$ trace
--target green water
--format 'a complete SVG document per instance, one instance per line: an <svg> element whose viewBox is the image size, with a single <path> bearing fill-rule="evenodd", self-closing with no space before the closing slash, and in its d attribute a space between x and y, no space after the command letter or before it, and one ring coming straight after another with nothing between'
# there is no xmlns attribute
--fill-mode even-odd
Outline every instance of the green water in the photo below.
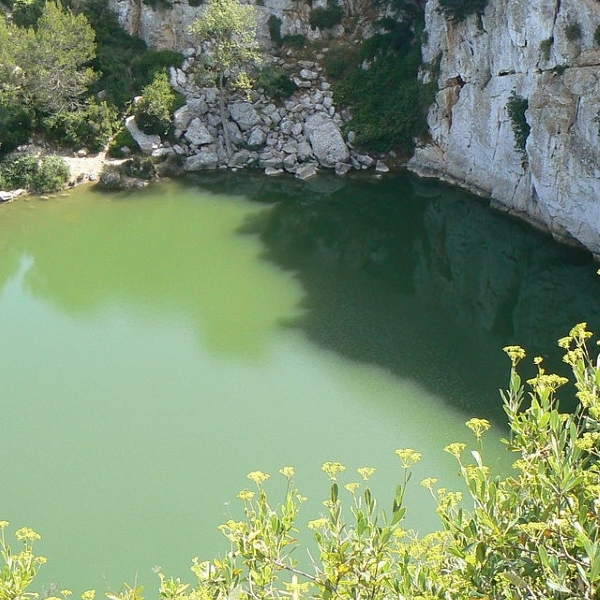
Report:
<svg viewBox="0 0 600 600"><path fill-rule="evenodd" d="M487 209L472 198L448 188L402 176L381 181L323 178L309 183L223 175L159 184L132 194L101 195L86 187L50 200L24 199L0 207L0 516L17 526L30 525L43 534L40 550L49 556L38 587L54 582L79 592L92 586L104 592L138 580L155 596L153 566L188 580L191 557L209 558L227 547L215 527L238 509L237 491L247 486L246 473L257 468L274 474L284 465L296 465L299 487L311 498L301 522L315 518L328 487L319 466L327 460L339 460L350 467L378 466L374 488L389 499L401 475L393 450L409 446L424 453L408 495L408 525L425 532L438 527L433 503L417 481L433 474L449 487L460 486L453 461L441 449L450 442L469 438L462 423L475 414L497 421L486 447L492 463L508 468L498 440L504 433L497 392L509 372L500 347L517 341L542 352L574 322L600 315L595 267L586 255L556 246L551 240ZM560 364L550 351L548 361Z"/></svg>

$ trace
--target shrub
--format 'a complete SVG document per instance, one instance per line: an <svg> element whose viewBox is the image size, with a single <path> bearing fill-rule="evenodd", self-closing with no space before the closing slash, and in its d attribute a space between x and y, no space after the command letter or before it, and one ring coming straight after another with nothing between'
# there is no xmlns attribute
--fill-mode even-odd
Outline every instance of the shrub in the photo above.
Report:
<svg viewBox="0 0 600 600"><path fill-rule="evenodd" d="M381 49L366 71L357 65L334 84L334 94L344 104L351 107L353 116L349 127L356 131L358 143L376 151L387 151L395 147L409 152L414 147L414 139L426 132L425 108L429 101L428 89L418 81L418 72L421 61L420 47L416 43L400 52L391 47L391 39L389 38L386 50Z"/></svg>
<svg viewBox="0 0 600 600"><path fill-rule="evenodd" d="M358 62L357 54L355 48L339 47L332 47L329 52L324 55L323 64L328 77L333 80L339 80L345 76L357 66Z"/></svg>
<svg viewBox="0 0 600 600"><path fill-rule="evenodd" d="M281 28L282 22L280 18L273 14L272 13L268 20L268 25L270 37L271 41L278 47L282 44Z"/></svg>
<svg viewBox="0 0 600 600"><path fill-rule="evenodd" d="M48 193L60 190L68 180L70 175L70 169L64 160L60 156L51 155L41 158L26 154L10 155L0 162L0 175L8 189L27 189L35 192Z"/></svg>
<svg viewBox="0 0 600 600"><path fill-rule="evenodd" d="M518 96L514 90L510 96L506 106L512 125L515 142L515 148L525 156L526 143L531 128L526 119L525 113L528 108L528 99Z"/></svg>
<svg viewBox="0 0 600 600"><path fill-rule="evenodd" d="M342 6L340 6L336 0L328 0L327 7L319 7L312 10L309 17L309 23L312 28L327 29L331 28L341 23L344 16L344 12Z"/></svg>
<svg viewBox="0 0 600 600"><path fill-rule="evenodd" d="M600 25L598 26L597 26L594 32L594 40L597 45L600 45Z"/></svg>
<svg viewBox="0 0 600 600"><path fill-rule="evenodd" d="M305 47L307 43L306 37L302 34L287 34L282 37L282 45L287 46L292 48L301 49Z"/></svg>
<svg viewBox="0 0 600 600"><path fill-rule="evenodd" d="M193 7L197 7L203 4L204 0L188 0L189 5Z"/></svg>
<svg viewBox="0 0 600 600"><path fill-rule="evenodd" d="M147 51L146 45L143 40L131 36L119 26L115 14L108 8L106 0L96 0L84 3L82 9L96 33L96 57L92 62L92 67L103 75L90 89L92 93L103 93L106 100L115 104L120 108L125 107L130 100L141 88L137 88L133 79L131 65Z"/></svg>
<svg viewBox="0 0 600 600"><path fill-rule="evenodd" d="M151 158L147 157L139 158L138 156L123 163L122 168L124 174L129 177L139 178L149 180L156 176L156 169Z"/></svg>
<svg viewBox="0 0 600 600"><path fill-rule="evenodd" d="M282 68L278 66L271 66L261 69L257 83L258 87L262 87L267 95L271 98L278 101L289 97L297 90L297 85L290 79Z"/></svg>
<svg viewBox="0 0 600 600"><path fill-rule="evenodd" d="M147 134L152 134L165 135L170 129L172 125L172 115L175 110L184 104L184 102L180 94L176 93L170 85L169 79L165 73L159 73L151 84L144 88L142 95L135 108L135 115L138 126Z"/></svg>
<svg viewBox="0 0 600 600"><path fill-rule="evenodd" d="M540 42L540 51L544 60L548 61L550 57L551 50L554 42L554 37L549 38L545 39Z"/></svg>
<svg viewBox="0 0 600 600"><path fill-rule="evenodd" d="M66 162L59 156L51 155L42 159L39 164L33 175L31 186L32 191L43 193L49 193L59 191L69 179L70 175L70 169Z"/></svg>
<svg viewBox="0 0 600 600"><path fill-rule="evenodd" d="M268 474L256 470L247 475L253 486L237 494L244 506L244 518L225 522L220 528L230 545L228 552L217 560L202 562L195 558L192 569L198 580L194 589L160 573L160 597L166 600L190 600L194 598L321 598L386 600L392 598L472 600L478 598L522 600L541 599L597 600L600 583L600 479L598 465L600 458L600 370L585 344L590 335L582 323L558 343L567 351L565 360L572 368L581 405L575 414L560 413L556 392L567 380L547 373L536 358L537 374L527 382L528 394L516 368L526 352L515 346L504 348L512 363L509 388L502 396L510 428L507 449L516 456L513 475L503 478L494 474L483 458L483 439L491 423L474 417L465 423L475 438L470 453L464 443L452 443L444 449L456 459L466 494L437 487L435 478L427 478L420 483L434 496L443 529L420 538L402 527L406 509L402 503L413 465L421 459L420 453L408 448L396 451L403 474L387 513L380 508L368 484L376 469L364 467L343 486L344 465L332 461L321 467L329 479L329 493L321 515L308 523L317 547L310 555L311 569L302 569L296 557L299 546L297 526L302 497L293 483L294 469L286 466L279 471L288 483L282 504L271 505L267 489Z"/></svg>
<svg viewBox="0 0 600 600"><path fill-rule="evenodd" d="M582 30L580 24L574 21L566 25L565 30L565 35L568 41L575 42L581 39L582 35Z"/></svg>
<svg viewBox="0 0 600 600"><path fill-rule="evenodd" d="M445 17L452 21L452 22L459 23L463 21L472 14L482 15L488 3L488 0L439 0L440 8Z"/></svg>
<svg viewBox="0 0 600 600"><path fill-rule="evenodd" d="M33 130L33 116L30 110L24 105L16 100L0 98L0 155L13 151L19 145L27 142Z"/></svg>
<svg viewBox="0 0 600 600"><path fill-rule="evenodd" d="M75 149L86 148L92 152L99 152L105 148L117 127L117 110L105 102L91 102L75 111L58 113L44 118L42 122L42 128L48 138Z"/></svg>
<svg viewBox="0 0 600 600"><path fill-rule="evenodd" d="M131 67L131 72L133 79L134 89L137 91L141 90L152 82L157 74L161 72L168 73L169 67L181 67L184 59L183 55L178 52L170 50L165 50L155 51L149 50L140 54L132 60Z"/></svg>
<svg viewBox="0 0 600 600"><path fill-rule="evenodd" d="M171 0L142 0L143 3L154 8L162 6L162 7L171 8L172 4Z"/></svg>
<svg viewBox="0 0 600 600"><path fill-rule="evenodd" d="M110 144L107 152L110 157L115 158L123 158L126 156L121 149L125 147L130 149L131 151L135 151L139 149L138 145L127 129L123 126L117 132Z"/></svg>
<svg viewBox="0 0 600 600"><path fill-rule="evenodd" d="M0 162L0 171L7 187L11 189L32 189L35 173L37 171L39 161L37 157L25 154L15 154L7 157Z"/></svg>

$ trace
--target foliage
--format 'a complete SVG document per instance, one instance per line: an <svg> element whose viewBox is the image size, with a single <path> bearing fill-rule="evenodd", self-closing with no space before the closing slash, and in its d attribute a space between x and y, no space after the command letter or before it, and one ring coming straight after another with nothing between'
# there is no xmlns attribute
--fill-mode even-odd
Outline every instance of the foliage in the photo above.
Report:
<svg viewBox="0 0 600 600"><path fill-rule="evenodd" d="M168 73L169 67L181 67L183 60L183 55L178 52L170 50L163 50L157 51L149 50L142 53L133 60L131 64L131 73L135 90L140 91L152 82L158 73Z"/></svg>
<svg viewBox="0 0 600 600"><path fill-rule="evenodd" d="M71 109L77 106L79 99L97 76L87 65L95 55L94 32L85 16L81 14L77 15L53 2L47 1L38 22L37 30L18 30L21 43L16 44L17 51L16 64L22 67L24 74L24 91L39 112L56 112Z"/></svg>
<svg viewBox="0 0 600 600"><path fill-rule="evenodd" d="M36 29L18 27L0 18L0 103L4 106L5 120L21 122L20 132L27 128L25 114L45 114L74 109L96 75L87 65L94 52L94 33L84 15L74 15L70 10L62 8L54 2L45 2ZM20 117L15 120L15 115L20 113Z"/></svg>
<svg viewBox="0 0 600 600"><path fill-rule="evenodd" d="M305 47L307 43L306 37L302 34L287 34L282 37L282 45L287 46L292 48L301 49Z"/></svg>
<svg viewBox="0 0 600 600"><path fill-rule="evenodd" d="M245 72L246 68L260 60L260 50L257 35L257 22L256 11L253 6L240 4L235 0L210 0L202 16L191 25L190 32L199 43L207 42L210 58L203 68L213 71L221 88L224 83L225 73L236 71L240 73Z"/></svg>
<svg viewBox="0 0 600 600"><path fill-rule="evenodd" d="M46 563L46 558L33 554L33 543L42 537L31 529L25 527L16 531L15 535L20 547L17 551L7 542L6 531L10 523L6 521L0 521L0 556L2 560L0 564L0 600L13 600L18 599L27 600L35 598L37 594L27 591L34 579L40 566Z"/></svg>
<svg viewBox="0 0 600 600"><path fill-rule="evenodd" d="M482 15L488 3L488 0L439 0L440 9L446 18L455 23L459 23L463 21L472 14Z"/></svg>
<svg viewBox="0 0 600 600"><path fill-rule="evenodd" d="M42 128L49 139L76 149L85 148L92 152L99 152L105 148L117 127L117 113L115 108L102 101L91 101L80 108L72 112L55 113L46 117L42 122Z"/></svg>
<svg viewBox="0 0 600 600"><path fill-rule="evenodd" d="M225 126L225 104L227 89L226 74L233 85L248 92L252 84L248 70L262 59L257 34L258 26L256 8L251 5L242 5L236 0L210 0L200 18L196 19L190 27L190 32L199 44L207 44L208 50L202 69L205 73L212 74L218 83L221 119L223 126L227 153L230 157L233 152L228 130Z"/></svg>
<svg viewBox="0 0 600 600"><path fill-rule="evenodd" d="M525 154L526 144L531 128L526 119L526 112L528 108L528 99L518 96L514 90L507 101L507 109L512 125L515 142L515 148L524 155Z"/></svg>
<svg viewBox="0 0 600 600"><path fill-rule="evenodd" d="M189 5L192 7L197 7L203 4L204 2L204 0L188 0Z"/></svg>
<svg viewBox="0 0 600 600"><path fill-rule="evenodd" d="M172 4L171 0L142 0L143 3L152 7L157 7L161 6L167 8L171 8Z"/></svg>
<svg viewBox="0 0 600 600"><path fill-rule="evenodd" d="M130 35L120 27L113 12L108 8L106 0L97 0L83 4L83 9L96 33L97 55L92 64L97 71L101 73L101 78L91 87L94 93L102 93L107 100L123 110L135 95L140 93L143 88L151 83L158 72L166 72L170 66L180 67L184 59L180 53L167 50L157 51L148 50L144 41Z"/></svg>
<svg viewBox="0 0 600 600"><path fill-rule="evenodd" d="M123 152L122 148L127 148L131 151L134 151L140 148L126 127L122 126L117 132L110 143L107 153L112 158L123 158L127 155Z"/></svg>
<svg viewBox="0 0 600 600"><path fill-rule="evenodd" d="M573 42L580 40L582 36L582 30L580 25L577 21L572 21L567 24L565 28L565 35L568 41Z"/></svg>
<svg viewBox="0 0 600 600"><path fill-rule="evenodd" d="M280 47L282 43L281 27L282 23L281 19L275 15L271 14L268 20L268 27L271 41L275 44L276 47Z"/></svg>
<svg viewBox="0 0 600 600"><path fill-rule="evenodd" d="M168 76L164 73L158 73L153 82L144 88L141 97L135 107L135 116L138 126L147 134L154 134L163 135L168 132L172 124L172 115L175 110L184 104L184 101L180 94L174 91L170 84Z"/></svg>
<svg viewBox="0 0 600 600"><path fill-rule="evenodd" d="M49 193L59 191L69 179L70 173L69 165L60 157L55 155L50 155L45 157L39 162L37 170L34 173L31 187L32 191L43 193Z"/></svg>
<svg viewBox="0 0 600 600"><path fill-rule="evenodd" d="M350 482L342 487L339 479L346 467L333 461L322 466L331 483L323 515L307 523L318 545L309 570L302 569L293 555L298 548L297 519L303 499L293 483L294 469L285 466L280 472L288 481L283 503L272 506L265 485L270 476L257 470L247 475L256 487L240 491L245 517L238 521L230 519L220 528L231 544L227 554L210 562L194 559L192 569L198 580L194 588L159 573L161 599L184 600L203 598L390 598L471 600L479 598L522 600L541 599L595 600L600 590L600 483L598 466L600 433L600 369L587 351L586 342L590 335L582 323L558 343L568 351L564 359L572 367L581 405L576 414L560 414L555 392L567 380L546 373L537 357L538 374L527 382L531 404L523 409L525 389L516 367L526 353L519 347L505 348L512 362L510 385L503 398L510 427L508 450L516 454L515 474L500 479L483 461L483 438L490 425L485 419L470 419L466 424L476 439L467 462L465 444L453 443L445 450L455 457L466 486L466 500L461 493L437 487L432 477L421 482L434 496L443 529L420 539L401 527L405 512L403 499L411 468L422 456L412 449L396 450L405 477L397 489L389 513L380 509L367 483L375 470L366 466L357 470L362 483Z"/></svg>
<svg viewBox="0 0 600 600"><path fill-rule="evenodd" d="M33 128L33 113L25 106L12 94L0 94L0 155L11 151L21 144L26 143L28 140Z"/></svg>
<svg viewBox="0 0 600 600"><path fill-rule="evenodd" d="M15 0L12 7L12 11L13 23L19 27L35 27L42 14L43 8L46 0Z"/></svg>
<svg viewBox="0 0 600 600"><path fill-rule="evenodd" d="M334 94L344 104L351 107L353 116L349 126L356 131L358 143L377 151L386 151L392 148L411 150L415 139L426 131L425 108L431 101L430 90L417 79L421 58L420 45L415 41L418 37L412 31L413 27L417 32L422 25L420 18L411 27L401 26L406 35L401 39L396 38L399 29L390 27L387 32L378 34L374 42L368 41L361 48L358 58L359 64L344 70L343 59L340 65L341 80L334 84ZM370 57L369 69L361 68L360 63Z"/></svg>
<svg viewBox="0 0 600 600"><path fill-rule="evenodd" d="M312 28L327 29L331 28L341 23L344 16L344 12L342 6L335 0L328 0L326 7L318 7L312 10L309 17L309 23Z"/></svg>
<svg viewBox="0 0 600 600"><path fill-rule="evenodd" d="M257 85L263 88L267 96L278 101L289 97L297 90L297 85L287 75L283 68L276 66L270 66L261 70L258 77Z"/></svg>
<svg viewBox="0 0 600 600"><path fill-rule="evenodd" d="M554 43L554 38L550 37L545 39L540 42L540 51L544 60L548 61L550 57L551 50Z"/></svg>
<svg viewBox="0 0 600 600"><path fill-rule="evenodd" d="M41 158L25 154L10 155L0 162L0 177L8 189L27 189L35 192L46 193L59 191L67 181L70 175L69 167L61 157L51 155Z"/></svg>

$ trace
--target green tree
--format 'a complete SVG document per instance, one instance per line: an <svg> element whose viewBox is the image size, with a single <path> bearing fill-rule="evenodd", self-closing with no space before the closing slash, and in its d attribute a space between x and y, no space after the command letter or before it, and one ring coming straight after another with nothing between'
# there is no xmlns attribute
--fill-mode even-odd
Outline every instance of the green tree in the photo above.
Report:
<svg viewBox="0 0 600 600"><path fill-rule="evenodd" d="M232 155L232 145L226 125L225 108L227 91L226 86L228 81L240 88L248 90L252 85L247 68L260 61L261 54L257 37L257 22L256 9L251 5L242 5L236 0L209 0L204 13L190 26L190 32L199 44L206 43L208 51L203 70L214 75L220 92L220 112L228 157Z"/></svg>
<svg viewBox="0 0 600 600"><path fill-rule="evenodd" d="M35 32L30 29L23 32L24 42L19 45L18 63L24 71L25 91L38 111L48 113L69 110L77 106L81 97L98 75L86 65L95 57L94 32L83 13L77 15L68 9L63 9L56 2L47 1L44 7Z"/></svg>
<svg viewBox="0 0 600 600"><path fill-rule="evenodd" d="M95 48L93 31L84 15L75 15L68 9L63 9L53 1L45 4L36 29L19 27L5 23L5 19L0 19L0 94L16 96L23 103L41 113L59 112L77 107L80 98L97 75L86 65L94 56Z"/></svg>

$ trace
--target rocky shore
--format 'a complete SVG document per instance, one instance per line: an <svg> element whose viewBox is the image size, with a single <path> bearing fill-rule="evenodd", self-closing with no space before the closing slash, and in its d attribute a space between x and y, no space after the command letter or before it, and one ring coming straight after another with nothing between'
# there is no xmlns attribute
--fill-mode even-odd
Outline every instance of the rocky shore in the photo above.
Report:
<svg viewBox="0 0 600 600"><path fill-rule="evenodd" d="M260 90L252 92L249 98L236 94L229 96L225 113L226 119L224 125L220 115L218 88L198 88L194 82L195 48L185 50L186 59L181 69L171 69L171 85L186 98L186 103L174 113L175 143L154 135L145 135L138 127L133 116L127 119L126 126L144 154L157 158L178 157L184 172L190 172L223 168L241 169L249 167L262 169L266 175L275 175L287 172L302 180L311 177L321 169L333 169L340 176L354 170L374 169L381 174L390 169L383 161L357 151L352 143L356 140L352 131L345 138L342 132L350 117L347 111L336 109L330 84L325 80L322 67L314 61L300 60L291 64L282 59L273 59L273 66L284 69L289 73L297 88L292 96L278 105ZM232 152L227 151L224 126L226 126Z"/></svg>

